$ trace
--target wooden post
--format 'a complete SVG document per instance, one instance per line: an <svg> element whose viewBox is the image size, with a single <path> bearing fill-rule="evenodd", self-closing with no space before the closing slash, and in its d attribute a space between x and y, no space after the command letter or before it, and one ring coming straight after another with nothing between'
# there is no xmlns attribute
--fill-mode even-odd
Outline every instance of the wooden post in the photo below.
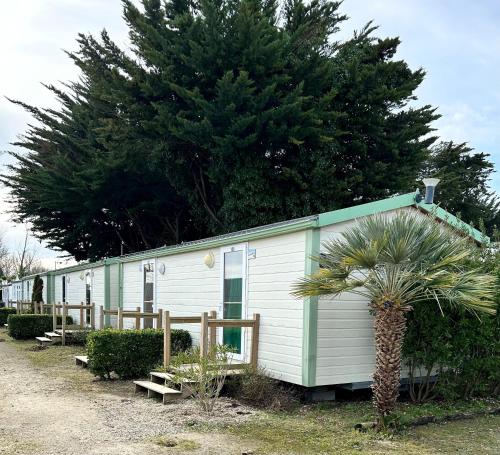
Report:
<svg viewBox="0 0 500 455"><path fill-rule="evenodd" d="M141 308L139 305L137 308L136 306L137 315L135 319L135 327L136 329L140 329L141 327L141 318L140 316Z"/></svg>
<svg viewBox="0 0 500 455"><path fill-rule="evenodd" d="M122 308L118 308L117 312L118 324L118 329L121 330L123 329L123 321Z"/></svg>
<svg viewBox="0 0 500 455"><path fill-rule="evenodd" d="M92 302L90 312L91 310L90 317L90 321L91 329L94 330L95 328L95 304L96 303Z"/></svg>
<svg viewBox="0 0 500 455"><path fill-rule="evenodd" d="M201 316L201 320L200 343L200 354L203 358L207 356L208 352L208 314L207 312L203 312Z"/></svg>
<svg viewBox="0 0 500 455"><path fill-rule="evenodd" d="M164 351L163 356L163 364L164 368L168 368L170 362L171 350L171 328L169 311L165 311L163 315L163 321L164 340L163 347Z"/></svg>
<svg viewBox="0 0 500 455"><path fill-rule="evenodd" d="M52 307L53 326L53 331L54 333L57 328L57 317L56 308L56 304L57 303L53 302Z"/></svg>
<svg viewBox="0 0 500 455"><path fill-rule="evenodd" d="M83 329L84 327L84 311L83 302L81 302L80 313L80 328Z"/></svg>
<svg viewBox="0 0 500 455"><path fill-rule="evenodd" d="M62 324L62 336L61 343L62 341L62 346L65 346L65 335L66 319L67 309L65 305L63 304L62 312L62 316L61 320Z"/></svg>
<svg viewBox="0 0 500 455"><path fill-rule="evenodd" d="M210 346L212 347L216 345L217 343L217 327L211 327L210 330ZM217 319L217 312L214 310L213 309L210 313L210 319Z"/></svg>
<svg viewBox="0 0 500 455"><path fill-rule="evenodd" d="M259 340L260 318L260 314L254 314L254 325L252 329L252 333L251 354L251 360L250 362L253 368L257 368L258 362L258 350Z"/></svg>
<svg viewBox="0 0 500 455"><path fill-rule="evenodd" d="M162 309L158 309L158 315L156 323L156 327L157 329L161 329L163 326L162 319L163 321L163 311Z"/></svg>
<svg viewBox="0 0 500 455"><path fill-rule="evenodd" d="M101 330L104 329L104 309L103 305L100 305L99 308L100 308L99 321L99 327Z"/></svg>
<svg viewBox="0 0 500 455"><path fill-rule="evenodd" d="M35 315L38 314L38 304L37 302L33 302L33 312Z"/></svg>

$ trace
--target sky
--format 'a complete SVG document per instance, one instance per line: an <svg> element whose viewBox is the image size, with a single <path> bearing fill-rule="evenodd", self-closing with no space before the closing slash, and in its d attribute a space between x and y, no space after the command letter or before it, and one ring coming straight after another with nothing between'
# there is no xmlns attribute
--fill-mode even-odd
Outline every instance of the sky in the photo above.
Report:
<svg viewBox="0 0 500 455"><path fill-rule="evenodd" d="M372 19L378 27L377 36L399 36L402 42L396 57L407 61L412 69L423 67L428 75L416 93L419 105L430 104L437 107L442 117L434 123L435 133L443 140L466 142L476 150L490 154L498 172L493 176L492 187L500 194L500 75L500 0L464 1L460 0L344 0L340 10L351 18L342 27L337 39L345 39ZM14 151L10 143L25 131L31 119L22 109L9 103L5 97L21 100L40 107L55 107L54 99L41 83L75 80L78 75L75 67L63 51L76 49L75 39L78 33L99 33L104 27L121 47L128 46L126 27L123 20L120 0L25 0L3 2L0 25L0 151ZM0 188L0 233L6 246L12 250L18 249L23 240L26 227L14 224L9 213L10 199L5 188ZM46 266L51 267L66 260L58 258L62 253L50 250L33 239L32 244ZM0 156L0 172L4 172L6 164L13 159L3 152Z"/></svg>

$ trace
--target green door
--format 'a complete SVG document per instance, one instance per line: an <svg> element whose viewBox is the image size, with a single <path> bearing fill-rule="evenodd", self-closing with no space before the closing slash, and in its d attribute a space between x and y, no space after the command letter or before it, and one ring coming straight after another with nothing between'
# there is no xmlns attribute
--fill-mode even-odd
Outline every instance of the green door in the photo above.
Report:
<svg viewBox="0 0 500 455"><path fill-rule="evenodd" d="M233 248L230 250L223 250L223 319L242 319L243 311L244 287L244 249L237 249ZM231 346L236 354L242 354L242 328L223 328L223 344Z"/></svg>

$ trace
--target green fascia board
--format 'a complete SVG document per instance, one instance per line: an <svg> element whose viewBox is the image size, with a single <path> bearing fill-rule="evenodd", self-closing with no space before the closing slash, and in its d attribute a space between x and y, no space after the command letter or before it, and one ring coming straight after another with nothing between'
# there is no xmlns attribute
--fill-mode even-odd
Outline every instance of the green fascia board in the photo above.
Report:
<svg viewBox="0 0 500 455"><path fill-rule="evenodd" d="M318 304L320 299L317 296L313 297L305 297L303 303L303 331L302 354L302 385L308 387L312 387L316 385L317 349ZM319 267L318 262L313 259L319 254L320 246L320 228L316 228L306 230L305 235L305 265L304 269L306 276L314 273Z"/></svg>
<svg viewBox="0 0 500 455"><path fill-rule="evenodd" d="M108 264L116 264L136 261L224 246L258 239L271 237L313 228L318 228L384 212L412 206L433 214L441 220L470 236L479 243L489 243L489 239L471 226L434 204L416 203L415 198L416 193L405 194L381 200L298 219L273 224L249 229L216 237L170 246L105 259L97 262L80 264L52 271L58 275L101 266Z"/></svg>
<svg viewBox="0 0 500 455"><path fill-rule="evenodd" d="M435 204L426 204L422 202L415 205L420 209L432 215L438 219L448 224L454 228L464 233L468 236L474 239L477 243L488 245L490 242L490 238L481 232Z"/></svg>
<svg viewBox="0 0 500 455"><path fill-rule="evenodd" d="M426 204L422 201L417 203L415 197L417 193L409 193L385 199L320 214L318 217L318 226L320 227L335 224L402 208L412 206L420 209L434 216L438 219L446 223L469 236L479 243L484 244L488 244L490 239L472 226L462 221L450 213L435 204Z"/></svg>
<svg viewBox="0 0 500 455"><path fill-rule="evenodd" d="M192 242L145 251L108 259L112 263L120 263L136 261L158 257L174 255L180 253L203 250L204 249L220 247L248 241L271 237L304 230L311 227L317 227L317 216L312 216L306 218L270 225L248 230Z"/></svg>
<svg viewBox="0 0 500 455"><path fill-rule="evenodd" d="M319 227L335 224L388 211L410 206L415 204L415 192L393 197L377 201L337 210L319 214Z"/></svg>

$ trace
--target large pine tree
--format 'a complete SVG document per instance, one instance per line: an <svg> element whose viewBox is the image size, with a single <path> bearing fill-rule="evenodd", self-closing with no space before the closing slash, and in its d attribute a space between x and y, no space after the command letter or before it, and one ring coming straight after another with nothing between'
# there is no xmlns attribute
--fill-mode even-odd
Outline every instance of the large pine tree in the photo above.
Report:
<svg viewBox="0 0 500 455"><path fill-rule="evenodd" d="M434 138L429 137L430 122L437 117L430 106L415 108L407 106L424 76L423 70L412 71L404 61L394 59L399 39L377 39L370 25L346 42L335 42L335 33L346 18L339 13L339 2L287 0L281 7L277 0L168 0L143 0L141 8L124 0L124 16L129 27L132 53L122 52L104 31L100 39L80 34L78 51L69 55L82 72L80 80L59 88L48 86L61 103L60 110L46 110L22 104L39 120L16 144L29 151L15 154L19 161L4 180L16 200L16 220L33 222L34 230L53 247L64 249L79 259L94 259L119 253L121 245L128 252L235 230L369 201L412 188Z"/></svg>

